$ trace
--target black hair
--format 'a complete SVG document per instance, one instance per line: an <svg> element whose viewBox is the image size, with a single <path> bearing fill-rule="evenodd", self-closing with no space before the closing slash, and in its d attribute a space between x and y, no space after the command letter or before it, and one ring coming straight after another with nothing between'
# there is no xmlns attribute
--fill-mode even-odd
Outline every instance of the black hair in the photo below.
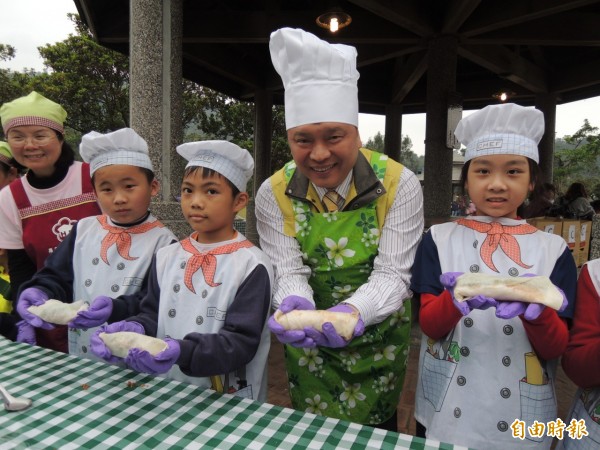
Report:
<svg viewBox="0 0 600 450"><path fill-rule="evenodd" d="M147 168L132 166L134 168L139 170L143 173L147 180L150 185L154 180L155 178L155 175L153 171ZM92 185L93 185L95 190L95 176L96 174L95 171L91 178Z"/></svg>
<svg viewBox="0 0 600 450"><path fill-rule="evenodd" d="M0 171L4 173L5 177L6 176L8 175L10 170L12 167L12 166L2 161L0 161Z"/></svg>
<svg viewBox="0 0 600 450"><path fill-rule="evenodd" d="M533 186L532 196L536 198L541 197L543 190L543 183L541 183L541 171L539 165L533 160L527 157L530 178L530 182ZM463 166L461 170L460 182L463 193L465 193L465 186L467 181L468 171L472 160L468 160ZM517 215L522 217L524 204L521 204L517 210Z"/></svg>
<svg viewBox="0 0 600 450"><path fill-rule="evenodd" d="M233 197L235 197L241 192L229 179L218 172L212 169L206 167L198 166L191 166L186 168L184 172L184 178L189 176L197 172L202 169L201 175L205 178L209 178L215 175L225 180L232 190Z"/></svg>
<svg viewBox="0 0 600 450"><path fill-rule="evenodd" d="M586 189L584 184L580 182L573 182L569 187L567 191L564 196L567 201L570 202L578 198L583 197L587 198L588 196Z"/></svg>

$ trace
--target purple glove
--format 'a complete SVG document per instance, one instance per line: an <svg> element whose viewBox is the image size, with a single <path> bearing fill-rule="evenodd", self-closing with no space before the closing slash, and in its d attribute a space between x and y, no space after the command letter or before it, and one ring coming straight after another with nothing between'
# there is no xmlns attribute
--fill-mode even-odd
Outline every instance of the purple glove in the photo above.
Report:
<svg viewBox="0 0 600 450"><path fill-rule="evenodd" d="M113 305L112 298L105 296L98 296L93 301L87 310L78 312L76 317L68 323L69 328L83 328L85 329L99 326L105 323L112 313Z"/></svg>
<svg viewBox="0 0 600 450"><path fill-rule="evenodd" d="M461 272L448 272L440 275L440 282L450 293L455 307L460 311L463 316L467 315L474 309L486 310L491 307L496 307L498 303L495 299L482 295L478 295L461 302L457 301L454 295L454 288L456 284L456 279L464 273Z"/></svg>
<svg viewBox="0 0 600 450"><path fill-rule="evenodd" d="M503 319L510 319L518 316L523 315L526 320L536 320L546 307L544 305L536 303L529 303L518 301L500 301L498 306L496 308L496 317Z"/></svg>
<svg viewBox="0 0 600 450"><path fill-rule="evenodd" d="M113 363L124 360L122 358L113 356L110 350L99 336L100 333L111 333L127 331L141 334L145 334L145 331L142 325L136 322L120 321L109 325L101 326L90 338L90 348L92 353L108 362Z"/></svg>
<svg viewBox="0 0 600 450"><path fill-rule="evenodd" d="M306 335L310 338L319 346L334 348L344 347L351 341L346 341L343 337L338 334L331 322L325 322L322 327L322 333L311 327L306 327L305 330ZM344 304L338 304L326 311L336 312L351 313L355 311L351 306ZM364 332L364 323L360 316L354 330L353 337L361 336Z"/></svg>
<svg viewBox="0 0 600 450"><path fill-rule="evenodd" d="M527 320L535 320L541 315L545 308L545 305L534 303L530 303L518 301L500 301L496 309L496 317L503 319L510 319L522 315ZM562 294L563 300L562 304L558 311L559 312L563 311L568 305L568 301L562 289L555 286L559 291ZM532 274L524 274L523 277L532 277L538 275Z"/></svg>
<svg viewBox="0 0 600 450"><path fill-rule="evenodd" d="M37 344L35 332L35 328L30 324L24 320L20 320L22 321L17 322L17 335L16 340L17 342L26 343L31 345L35 345Z"/></svg>
<svg viewBox="0 0 600 450"><path fill-rule="evenodd" d="M53 325L43 320L36 315L28 311L29 306L41 306L49 299L48 295L43 291L37 288L31 287L22 291L17 302L17 311L24 320L34 327L41 328L47 330L55 329Z"/></svg>
<svg viewBox="0 0 600 450"><path fill-rule="evenodd" d="M154 375L161 374L168 372L177 361L181 352L179 341L169 338L163 339L167 344L167 348L153 357L148 351L137 348L130 349L125 360L126 364L132 369L138 372L146 373Z"/></svg>
<svg viewBox="0 0 600 450"><path fill-rule="evenodd" d="M281 342L285 344L289 344L296 347L310 348L314 348L316 345L312 339L307 338L304 330L285 330L275 319L273 314L268 320L267 324L270 330L277 338ZM284 298L278 310L285 314L293 310L314 310L315 306L310 301L303 297L293 295Z"/></svg>

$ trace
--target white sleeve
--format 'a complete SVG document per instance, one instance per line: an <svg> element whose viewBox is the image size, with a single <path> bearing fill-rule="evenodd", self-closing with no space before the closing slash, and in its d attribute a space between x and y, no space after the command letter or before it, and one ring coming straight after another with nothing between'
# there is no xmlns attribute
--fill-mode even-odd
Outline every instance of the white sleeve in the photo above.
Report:
<svg viewBox="0 0 600 450"><path fill-rule="evenodd" d="M424 227L422 189L416 175L404 167L398 186L394 201L386 216L379 244L379 252L374 261L374 268L367 282L358 289L353 296L343 302L352 305L357 308L365 325L380 323L391 314L401 308L403 302L411 297L410 287L411 270L416 252L417 246L421 239Z"/></svg>
<svg viewBox="0 0 600 450"><path fill-rule="evenodd" d="M24 248L22 236L22 225L18 210L10 189L8 186L0 191L0 225L1 229L0 234L0 248L5 249L22 249Z"/></svg>
<svg viewBox="0 0 600 450"><path fill-rule="evenodd" d="M299 244L295 238L285 235L283 231L284 223L283 215L275 198L269 178L261 186L256 195L255 206L256 224L260 239L260 245L265 254L270 258L274 268L273 307L278 308L284 298L290 295L298 295L313 301L313 292L308 282L312 270L303 263L302 252Z"/></svg>

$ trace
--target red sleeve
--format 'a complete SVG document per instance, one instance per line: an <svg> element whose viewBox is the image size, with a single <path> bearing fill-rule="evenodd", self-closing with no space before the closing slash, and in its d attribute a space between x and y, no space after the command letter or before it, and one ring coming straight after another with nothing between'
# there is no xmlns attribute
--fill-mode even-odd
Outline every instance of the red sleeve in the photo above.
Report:
<svg viewBox="0 0 600 450"><path fill-rule="evenodd" d="M565 321L559 317L556 311L550 308L546 307L537 319L529 321L520 316L527 335L537 355L541 358L547 360L559 358L565 352L569 337L568 327Z"/></svg>
<svg viewBox="0 0 600 450"><path fill-rule="evenodd" d="M565 372L577 385L583 388L588 388L600 386L600 297L593 284L588 271L588 267L586 264L581 271L578 281L576 306L570 338L566 351L562 359L562 365Z"/></svg>
<svg viewBox="0 0 600 450"><path fill-rule="evenodd" d="M454 306L451 295L448 290L445 290L438 296L428 293L422 293L420 296L421 305L419 315L419 320L420 326L424 334L433 339L438 340L445 336L453 329L463 316L461 312Z"/></svg>

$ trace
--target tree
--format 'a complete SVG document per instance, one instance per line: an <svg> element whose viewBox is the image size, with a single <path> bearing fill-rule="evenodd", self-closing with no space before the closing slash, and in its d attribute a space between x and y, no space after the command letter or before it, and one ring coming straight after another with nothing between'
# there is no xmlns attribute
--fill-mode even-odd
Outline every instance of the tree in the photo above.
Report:
<svg viewBox="0 0 600 450"><path fill-rule="evenodd" d="M63 41L38 48L48 71L39 75L32 80L32 88L65 107L68 113L66 125L80 134L92 131L105 132L129 126L129 64L126 56L101 46L94 41L91 33L76 14L67 14L73 23L77 32Z"/></svg>
<svg viewBox="0 0 600 450"><path fill-rule="evenodd" d="M600 157L600 135L597 127L592 127L586 118L583 125L575 134L566 136L561 140L556 141L553 167L554 177L553 181L559 192L565 192L569 185L576 181L582 182L588 189L592 193L595 198L600 198L600 186L597 175L600 165L599 161Z"/></svg>
<svg viewBox="0 0 600 450"><path fill-rule="evenodd" d="M403 134L401 143L400 162L415 173L419 173L422 169L424 164L424 157L418 155L412 151L413 144L409 136ZM383 153L384 151L384 145L385 137L379 132L372 138L370 138L364 146L369 149Z"/></svg>

